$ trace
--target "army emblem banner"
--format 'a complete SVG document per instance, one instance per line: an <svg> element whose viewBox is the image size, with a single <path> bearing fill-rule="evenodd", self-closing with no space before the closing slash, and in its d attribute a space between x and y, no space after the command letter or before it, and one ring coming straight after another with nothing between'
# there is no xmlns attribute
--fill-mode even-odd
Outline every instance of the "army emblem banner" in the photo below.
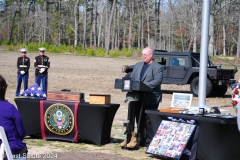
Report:
<svg viewBox="0 0 240 160"><path fill-rule="evenodd" d="M78 130L77 119L78 107L78 103L74 102L61 102L53 101L41 100L40 103L40 121L41 125L42 139L61 140L76 142L78 141Z"/></svg>

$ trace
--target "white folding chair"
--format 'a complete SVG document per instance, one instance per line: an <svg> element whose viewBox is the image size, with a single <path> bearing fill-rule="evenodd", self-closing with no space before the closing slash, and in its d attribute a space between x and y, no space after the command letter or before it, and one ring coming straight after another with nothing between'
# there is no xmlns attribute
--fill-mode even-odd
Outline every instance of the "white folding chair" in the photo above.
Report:
<svg viewBox="0 0 240 160"><path fill-rule="evenodd" d="M0 150L0 160L3 160L4 158L4 150L8 159L9 160L13 160L13 158L9 145L4 129L1 125L0 127L0 138L2 141L1 147Z"/></svg>

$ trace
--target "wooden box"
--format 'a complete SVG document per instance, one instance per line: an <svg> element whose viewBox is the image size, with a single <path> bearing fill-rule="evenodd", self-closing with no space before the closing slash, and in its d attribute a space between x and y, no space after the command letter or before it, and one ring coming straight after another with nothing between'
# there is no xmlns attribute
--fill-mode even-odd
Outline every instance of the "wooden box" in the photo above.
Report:
<svg viewBox="0 0 240 160"><path fill-rule="evenodd" d="M180 113L180 111L186 110L188 109L180 108L160 108L159 111L162 112L175 113Z"/></svg>
<svg viewBox="0 0 240 160"><path fill-rule="evenodd" d="M73 92L57 91L48 91L47 94L47 100L60 100L65 101L80 102L85 102L84 97L84 93L78 92Z"/></svg>
<svg viewBox="0 0 240 160"><path fill-rule="evenodd" d="M111 95L97 94L90 94L89 99L89 103L92 104L110 104L111 102Z"/></svg>

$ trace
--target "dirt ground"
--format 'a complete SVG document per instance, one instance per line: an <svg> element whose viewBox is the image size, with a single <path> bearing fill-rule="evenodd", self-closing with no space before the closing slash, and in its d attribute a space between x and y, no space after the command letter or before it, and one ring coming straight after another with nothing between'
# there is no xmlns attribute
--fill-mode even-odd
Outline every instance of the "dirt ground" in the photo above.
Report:
<svg viewBox="0 0 240 160"><path fill-rule="evenodd" d="M114 89L114 82L115 78L120 78L125 75L121 71L122 65L130 65L140 61L140 59L122 58L112 58L90 57L67 54L54 54L46 52L45 54L50 57L51 65L49 70L48 87L48 91L59 91L62 89L69 89L74 92L83 92L85 95L85 101L89 101L89 94L111 94L111 102L120 104L120 107L117 112L114 119L111 135L112 138L120 139L124 140L123 131L124 131L122 125L127 119L127 103L124 102L125 97L125 93L120 90ZM70 158L73 159L116 159L120 157L119 159L127 158L134 159L148 159L150 155L146 155L144 149L137 151L125 151L116 145L108 144L97 149L92 149L89 153L89 151L82 152L81 156L76 158ZM6 97L11 103L15 104L14 100L16 87L17 73L16 63L17 57L22 54L19 52L0 51L0 72L5 78L7 80L8 86ZM206 99L206 105L211 107L216 106L220 108L222 112L229 113L235 115L235 111L231 106L230 88L228 92L224 97L211 97ZM162 85L163 95L163 102L159 104L159 108L164 107L170 107L173 92L190 93L189 85L184 85L180 86L176 85ZM29 144L29 154L41 154L53 152L59 153L59 155L65 155L62 159L66 159L66 156L72 157L79 156L79 152L72 152L68 150L63 150L55 148L53 149L47 145L45 146L38 146ZM34 85L34 67L33 65L34 57L38 55L38 51L34 53L27 53L27 55L31 60L30 74L29 81L29 86ZM198 104L198 97L193 97L192 102L192 106ZM235 79L239 79L240 77L238 72ZM107 147L107 151L103 149ZM112 147L116 149L111 150Z"/></svg>

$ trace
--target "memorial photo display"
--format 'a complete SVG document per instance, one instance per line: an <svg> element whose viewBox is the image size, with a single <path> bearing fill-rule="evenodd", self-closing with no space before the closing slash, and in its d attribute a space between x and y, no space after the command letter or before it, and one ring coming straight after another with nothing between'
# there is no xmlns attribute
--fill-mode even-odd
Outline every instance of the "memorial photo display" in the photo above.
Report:
<svg viewBox="0 0 240 160"><path fill-rule="evenodd" d="M153 154L157 156L178 160L181 156L188 142L188 141L192 134L196 126L192 124L183 123L170 121L163 120L160 125L155 135L146 151L146 153Z"/></svg>
<svg viewBox="0 0 240 160"><path fill-rule="evenodd" d="M171 107L177 108L181 108L190 109L192 100L192 96L193 96L192 94L180 93L173 93L171 105Z"/></svg>

